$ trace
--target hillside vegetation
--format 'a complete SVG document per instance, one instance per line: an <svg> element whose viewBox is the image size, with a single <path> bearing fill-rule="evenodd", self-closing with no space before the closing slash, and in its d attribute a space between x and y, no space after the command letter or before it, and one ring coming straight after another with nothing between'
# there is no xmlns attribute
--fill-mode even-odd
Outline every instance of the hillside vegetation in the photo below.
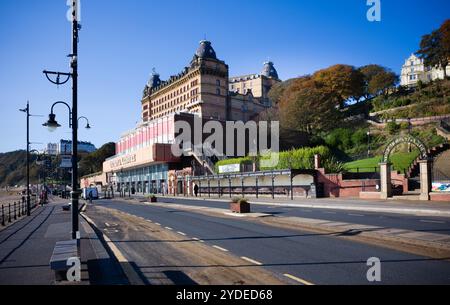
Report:
<svg viewBox="0 0 450 305"><path fill-rule="evenodd" d="M0 181L0 186L5 186L26 185L26 150L13 151L15 152L0 153ZM38 155L32 154L30 165L30 183L35 184L42 180L45 174L48 183L69 183L71 178L70 172L66 169L59 169L59 165L62 160L58 157L51 157L51 166L44 171L43 165L37 165L36 161L39 159ZM89 154L85 153L79 153L79 177L102 170L102 165L105 159L115 155L115 143L107 143L95 152Z"/></svg>

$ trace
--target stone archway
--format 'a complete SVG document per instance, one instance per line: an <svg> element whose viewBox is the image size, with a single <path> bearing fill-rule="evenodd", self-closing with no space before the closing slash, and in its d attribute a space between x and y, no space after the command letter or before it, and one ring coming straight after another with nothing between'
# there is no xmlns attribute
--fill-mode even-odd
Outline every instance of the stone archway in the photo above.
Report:
<svg viewBox="0 0 450 305"><path fill-rule="evenodd" d="M392 197L391 170L390 157L392 152L398 145L406 143L416 146L420 152L420 159L419 163L420 167L420 183L421 185L420 200L430 201L431 184L430 165L427 146L420 140L410 135L405 136L401 136L391 141L386 147L384 151L382 163L380 163L381 192L381 199L387 199Z"/></svg>

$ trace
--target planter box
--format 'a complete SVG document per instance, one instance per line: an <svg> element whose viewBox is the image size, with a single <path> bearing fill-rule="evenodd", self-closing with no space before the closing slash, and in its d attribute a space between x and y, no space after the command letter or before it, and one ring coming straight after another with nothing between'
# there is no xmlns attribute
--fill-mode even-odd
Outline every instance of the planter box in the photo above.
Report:
<svg viewBox="0 0 450 305"><path fill-rule="evenodd" d="M157 202L157 198L156 197L152 197L151 199L150 197L150 202L152 203L156 203Z"/></svg>
<svg viewBox="0 0 450 305"><path fill-rule="evenodd" d="M241 214L244 213L250 213L250 203L231 203L230 205L230 209L232 212Z"/></svg>

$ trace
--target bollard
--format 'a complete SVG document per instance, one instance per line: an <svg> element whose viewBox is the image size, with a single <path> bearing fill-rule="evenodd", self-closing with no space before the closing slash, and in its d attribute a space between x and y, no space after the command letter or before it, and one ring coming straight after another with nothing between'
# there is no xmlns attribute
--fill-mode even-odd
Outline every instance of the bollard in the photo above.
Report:
<svg viewBox="0 0 450 305"><path fill-rule="evenodd" d="M17 220L16 206L16 202L14 202L14 220Z"/></svg>
<svg viewBox="0 0 450 305"><path fill-rule="evenodd" d="M10 224L12 222L11 215L11 205L12 204L8 203L8 215L9 216L8 219Z"/></svg>
<svg viewBox="0 0 450 305"><path fill-rule="evenodd" d="M2 226L3 226L7 225L5 223L5 220L4 207L2 204Z"/></svg>
<svg viewBox="0 0 450 305"><path fill-rule="evenodd" d="M20 219L21 215L21 203L19 200L18 205L18 216Z"/></svg>

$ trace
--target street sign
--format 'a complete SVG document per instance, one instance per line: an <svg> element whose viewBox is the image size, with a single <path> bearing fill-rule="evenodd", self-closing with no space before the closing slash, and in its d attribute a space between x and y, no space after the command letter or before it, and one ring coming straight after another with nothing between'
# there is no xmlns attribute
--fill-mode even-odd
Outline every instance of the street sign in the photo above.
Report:
<svg viewBox="0 0 450 305"><path fill-rule="evenodd" d="M72 168L72 157L69 155L62 155L61 157L61 161L60 168Z"/></svg>
<svg viewBox="0 0 450 305"><path fill-rule="evenodd" d="M239 173L240 171L240 164L229 164L231 165L227 165L219 166L219 172L220 174L227 173Z"/></svg>

